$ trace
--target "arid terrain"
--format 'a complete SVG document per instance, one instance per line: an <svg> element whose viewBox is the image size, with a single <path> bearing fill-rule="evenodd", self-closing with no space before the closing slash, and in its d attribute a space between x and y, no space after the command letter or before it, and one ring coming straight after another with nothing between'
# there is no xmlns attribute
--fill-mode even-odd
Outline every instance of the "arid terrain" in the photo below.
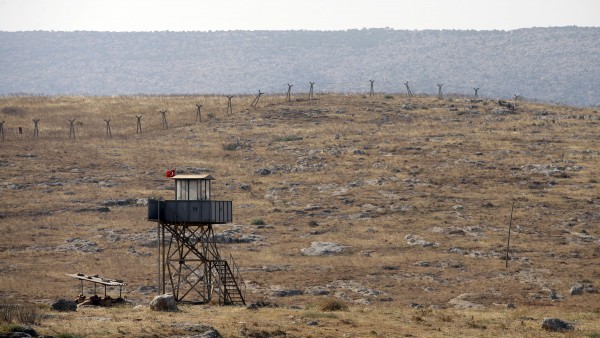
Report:
<svg viewBox="0 0 600 338"><path fill-rule="evenodd" d="M600 165L600 115L597 110L524 102L454 98L322 94L309 101L306 96L262 96L256 108L250 106L254 96L234 96L232 113L228 113L225 96L0 97L0 121L4 121L0 150L0 304L34 304L41 316L34 328L39 334L88 337L192 335L190 326L201 323L211 325L225 337L270 337L565 336L541 329L543 317L558 317L575 324L571 336L600 337L600 199L598 169ZM208 173L214 176L213 199L233 201L233 224L215 226L222 255L233 255L245 281L247 302L261 304L257 310L213 305L181 305L178 313L153 312L146 306L157 293L156 223L146 221L148 198L173 198L174 183L164 175L170 169L189 174ZM124 297L139 307L87 308L67 313L50 311L49 304L60 298L75 299L81 284L66 275L80 272L127 280ZM348 308L327 312L323 302L336 302ZM506 247L513 204L510 250L506 268ZM142 133L136 133L136 117L141 115ZM39 137L34 137L34 119L39 119ZM197 105L202 105L201 121L197 121ZM70 122L73 118L74 137L69 138ZM159 111L166 111L167 127ZM112 137L106 135L109 118Z"/></svg>

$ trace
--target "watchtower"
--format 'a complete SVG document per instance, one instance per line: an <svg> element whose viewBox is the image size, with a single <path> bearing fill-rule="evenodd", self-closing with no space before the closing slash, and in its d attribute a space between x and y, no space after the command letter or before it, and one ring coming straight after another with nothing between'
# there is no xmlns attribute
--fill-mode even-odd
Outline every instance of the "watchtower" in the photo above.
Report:
<svg viewBox="0 0 600 338"><path fill-rule="evenodd" d="M158 251L159 293L171 292L177 301L188 301L198 303L208 303L212 298L214 292L217 296L220 305L246 304L242 290L245 286L231 255L229 261L221 258L218 250L212 224L224 224L232 222L232 202L211 200L211 182L215 179L209 175L175 175L175 171L168 171L167 176L175 181L175 200L156 200L152 199L148 201L148 220L157 222L158 240Z"/></svg>

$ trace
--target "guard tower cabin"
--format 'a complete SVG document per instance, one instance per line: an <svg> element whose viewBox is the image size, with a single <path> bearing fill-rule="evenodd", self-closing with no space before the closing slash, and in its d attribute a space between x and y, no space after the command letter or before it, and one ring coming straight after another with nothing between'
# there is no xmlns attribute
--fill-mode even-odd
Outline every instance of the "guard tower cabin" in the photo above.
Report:
<svg viewBox="0 0 600 338"><path fill-rule="evenodd" d="M209 175L175 175L170 177L175 182L175 200L148 200L148 221L158 222L158 276L159 293L171 292L177 301L187 301L195 303L208 303L212 298L214 292L218 297L219 304L246 304L242 290L245 286L232 257L228 260L222 259L218 250L213 230L213 224L223 224L232 222L232 201L211 201L211 182L215 179Z"/></svg>
<svg viewBox="0 0 600 338"><path fill-rule="evenodd" d="M149 200L148 217L148 221L155 221L194 224L223 224L232 222L232 201L214 201L210 199L211 191L211 181L215 179L209 175L176 175L171 177L175 182L175 199L162 201L154 200Z"/></svg>

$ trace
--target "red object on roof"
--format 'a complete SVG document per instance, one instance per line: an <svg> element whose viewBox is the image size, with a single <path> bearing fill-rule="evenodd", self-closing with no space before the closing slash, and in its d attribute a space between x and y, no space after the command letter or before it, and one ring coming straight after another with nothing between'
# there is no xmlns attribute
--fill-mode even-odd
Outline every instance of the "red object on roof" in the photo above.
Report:
<svg viewBox="0 0 600 338"><path fill-rule="evenodd" d="M167 178L171 178L171 177L175 176L175 171L174 169L172 170L167 170L166 172L166 176Z"/></svg>

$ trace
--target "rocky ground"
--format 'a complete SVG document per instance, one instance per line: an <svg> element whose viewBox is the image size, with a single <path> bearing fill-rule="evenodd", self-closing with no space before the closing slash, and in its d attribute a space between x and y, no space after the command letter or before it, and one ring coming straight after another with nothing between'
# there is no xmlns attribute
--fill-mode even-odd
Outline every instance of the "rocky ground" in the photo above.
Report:
<svg viewBox="0 0 600 338"><path fill-rule="evenodd" d="M0 226L4 232L0 247L0 300L4 303L36 303L49 306L56 299L77 297L80 285L64 274L82 272L127 280L125 295L133 304L147 304L157 292L156 223L146 222L147 198L172 198L174 185L164 177L165 170L176 169L178 173L209 173L216 178L213 184L214 199L234 201L234 223L215 226L215 236L223 255L233 255L245 281L248 303L266 304L273 319L289 336L306 336L305 326L296 332L279 316L297 310L310 318L320 302L331 298L349 306L350 315L372 310L375 321L391 311L414 327L407 334L423 335L448 320L454 321L446 333L454 336L464 322L456 311L483 316L506 311L519 311L519 316L509 314L503 325L471 323L472 335L484 332L540 335L541 325L527 325L528 318L540 323L545 311L577 318L580 333L599 334L599 320L600 204L597 170L600 159L600 140L596 134L600 116L595 110L521 102L457 98L443 99L394 96L323 95L314 100L268 97L256 108L249 108L252 97L235 97L234 114L226 114L226 99L215 97L47 98L1 98L1 107L20 107L3 115L5 139L0 145ZM393 332L395 324L367 330L363 323L343 324L346 314L336 314L333 321L345 328L329 335ZM226 335L251 336L247 323L232 326L223 324L231 310L216 310L223 318L210 323ZM40 139L16 133L16 126L28 126L38 116L41 120ZM321 334L333 325L327 313L297 323L316 321ZM77 139L69 139L67 119L77 118ZM144 114L144 134L136 134L134 115ZM112 139L105 136L103 118L112 117ZM169 127L163 127L158 110L168 109ZM203 103L203 121L195 121L196 103ZM506 247L512 212L510 252L506 263ZM256 333L270 324L255 319ZM520 320L527 328L522 332L515 328Z"/></svg>

